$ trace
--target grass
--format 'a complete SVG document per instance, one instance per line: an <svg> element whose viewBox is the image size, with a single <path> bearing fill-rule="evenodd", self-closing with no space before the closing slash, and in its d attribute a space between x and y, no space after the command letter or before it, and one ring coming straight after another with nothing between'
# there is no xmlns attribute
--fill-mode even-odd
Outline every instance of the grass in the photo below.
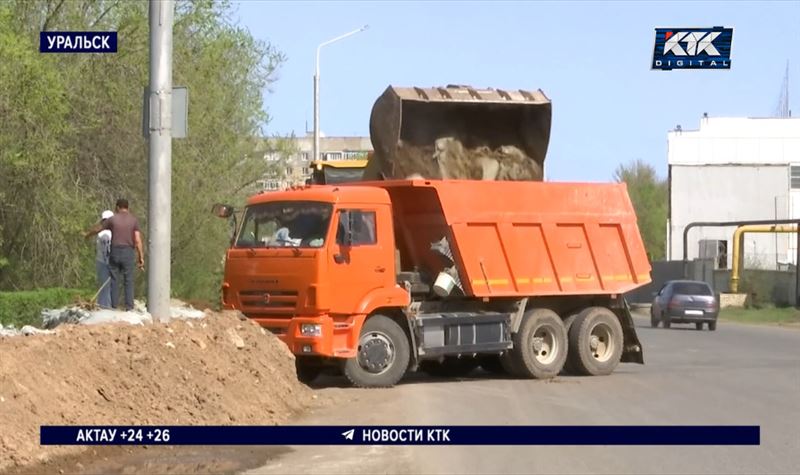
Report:
<svg viewBox="0 0 800 475"><path fill-rule="evenodd" d="M768 307L762 308L726 308L721 310L719 317L722 319L741 323L764 324L800 324L800 310L792 307L782 308Z"/></svg>
<svg viewBox="0 0 800 475"><path fill-rule="evenodd" d="M88 301L94 294L93 290L54 288L27 291L0 292L0 324L21 327L25 325L41 326L41 310L48 308L58 308L72 304L79 300Z"/></svg>

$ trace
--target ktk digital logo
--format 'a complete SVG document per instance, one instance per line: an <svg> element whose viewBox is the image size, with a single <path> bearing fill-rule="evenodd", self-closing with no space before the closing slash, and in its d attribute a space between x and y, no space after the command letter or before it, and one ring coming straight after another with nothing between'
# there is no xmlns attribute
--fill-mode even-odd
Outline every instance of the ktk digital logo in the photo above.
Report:
<svg viewBox="0 0 800 475"><path fill-rule="evenodd" d="M681 69L730 69L733 28L714 27L712 28L656 28L655 44L653 58L652 69L666 70Z"/></svg>

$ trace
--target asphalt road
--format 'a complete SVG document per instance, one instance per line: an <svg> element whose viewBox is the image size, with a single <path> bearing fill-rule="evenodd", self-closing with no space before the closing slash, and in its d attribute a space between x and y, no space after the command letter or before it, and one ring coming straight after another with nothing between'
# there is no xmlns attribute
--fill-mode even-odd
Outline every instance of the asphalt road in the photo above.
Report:
<svg viewBox="0 0 800 475"><path fill-rule="evenodd" d="M720 424L761 426L761 445L756 447L683 446L671 447L558 447L514 446L488 447L400 447L378 446L336 447L296 447L249 474L318 473L503 473L800 473L800 329L741 325L721 321L716 332L694 330L694 326L678 325L669 330L651 329L645 317L635 318L644 349L646 366L623 364L609 377L559 377L552 381L516 380L477 375L472 378L445 381L416 376L392 389L372 390L333 388L319 390L342 403L306 417L297 424L371 425L376 424L444 425L448 424L525 425L586 424Z"/></svg>

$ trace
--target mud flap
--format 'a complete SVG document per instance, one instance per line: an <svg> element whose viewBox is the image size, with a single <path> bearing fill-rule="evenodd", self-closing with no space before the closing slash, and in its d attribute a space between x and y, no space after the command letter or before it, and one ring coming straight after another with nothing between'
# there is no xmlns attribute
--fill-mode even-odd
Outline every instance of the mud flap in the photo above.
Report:
<svg viewBox="0 0 800 475"><path fill-rule="evenodd" d="M633 319L630 311L630 307L624 297L620 296L616 306L612 309L619 319L623 329L623 352L620 361L624 363L633 363L644 364L642 346L636 333Z"/></svg>

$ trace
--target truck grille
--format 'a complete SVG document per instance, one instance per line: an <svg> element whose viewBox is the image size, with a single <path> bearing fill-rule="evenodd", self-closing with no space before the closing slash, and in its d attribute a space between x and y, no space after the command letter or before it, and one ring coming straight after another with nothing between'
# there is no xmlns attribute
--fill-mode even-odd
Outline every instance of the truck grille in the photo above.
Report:
<svg viewBox="0 0 800 475"><path fill-rule="evenodd" d="M262 290L245 290L239 292L239 297L243 310L251 310L261 313L280 314L293 313L297 305L298 291Z"/></svg>

